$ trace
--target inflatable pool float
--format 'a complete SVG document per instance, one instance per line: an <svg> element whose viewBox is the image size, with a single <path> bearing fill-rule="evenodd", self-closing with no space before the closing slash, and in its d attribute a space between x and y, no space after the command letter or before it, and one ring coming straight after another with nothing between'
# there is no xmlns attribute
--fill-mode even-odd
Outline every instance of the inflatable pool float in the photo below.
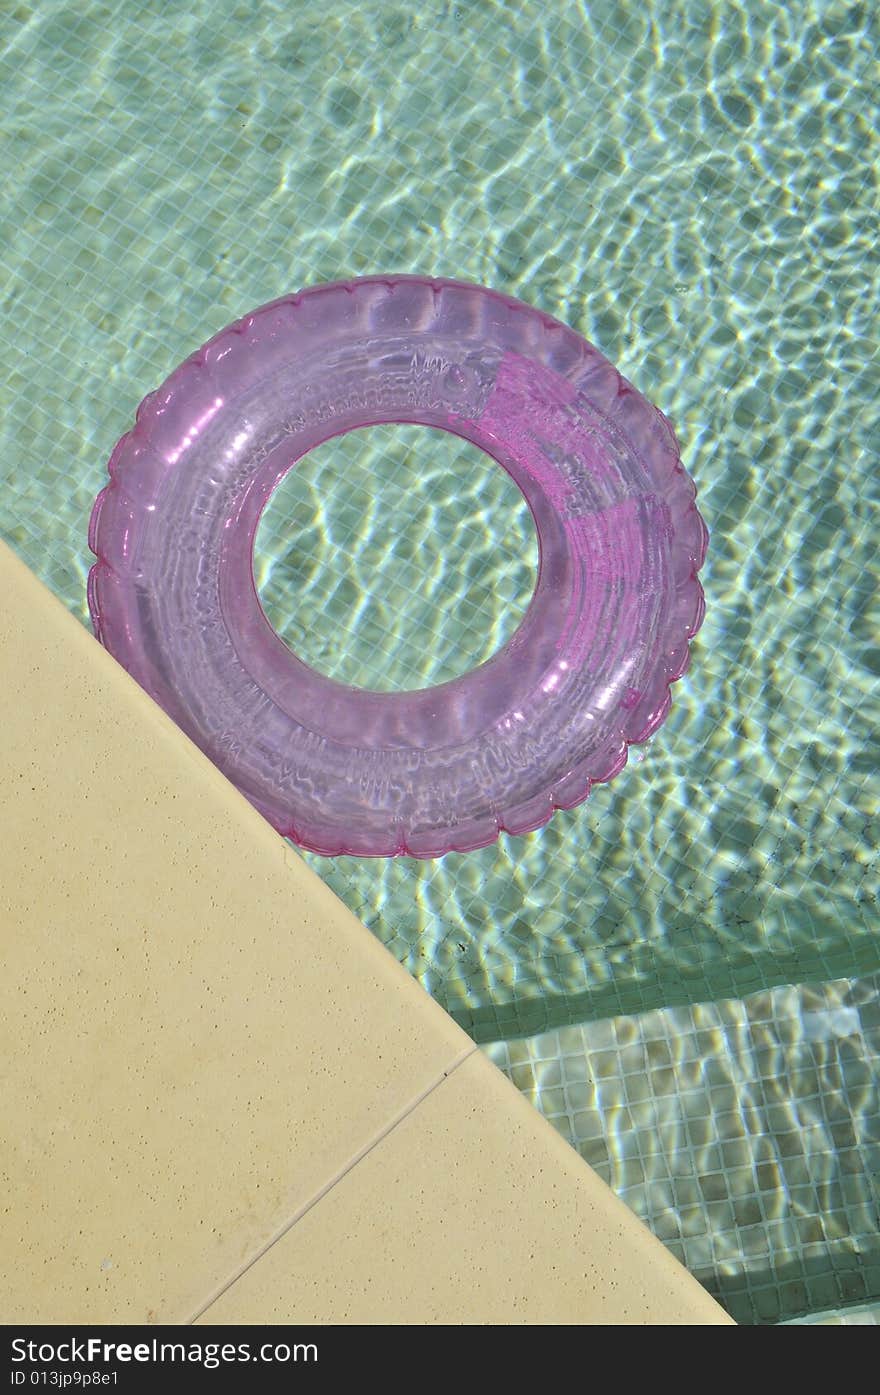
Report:
<svg viewBox="0 0 880 1395"><path fill-rule="evenodd" d="M109 462L110 481L97 498L90 523L89 605L98 639L278 830L305 847L324 854L436 856L489 844L503 831L520 835L543 825L557 808L572 808L625 764L629 745L649 738L670 710L670 684L683 673L705 608L698 575L708 538L672 431L665 419L582 337L542 312L478 285L393 275L318 286L264 306L216 335L145 399ZM486 451L516 481L532 512L541 554L536 588L523 622L505 647L472 672L434 688L391 693L348 687L318 673L295 655L273 629L260 605L253 574L253 542L262 511L276 486L307 452L339 433L378 423L417 423L455 433Z"/></svg>

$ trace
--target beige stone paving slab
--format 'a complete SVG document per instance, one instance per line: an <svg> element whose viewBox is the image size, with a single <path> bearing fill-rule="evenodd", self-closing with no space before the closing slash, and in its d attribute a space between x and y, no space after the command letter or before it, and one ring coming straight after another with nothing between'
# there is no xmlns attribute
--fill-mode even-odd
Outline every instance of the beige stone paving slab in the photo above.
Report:
<svg viewBox="0 0 880 1395"><path fill-rule="evenodd" d="M8 550L0 547L0 1046L0 1167L5 1205L0 1208L0 1320L185 1321L215 1287L268 1241L282 1221L312 1197L473 1047L468 1039L158 708Z"/></svg>
<svg viewBox="0 0 880 1395"><path fill-rule="evenodd" d="M203 1323L314 1322L328 1319L343 1324L506 1324L729 1324L723 1311L481 1053L460 1065L201 1316Z"/></svg>
<svg viewBox="0 0 880 1395"><path fill-rule="evenodd" d="M0 1321L55 1322L228 1321L726 1321L716 1306L379 944L17 559L0 543L0 1073L3 1079L0 1118Z"/></svg>

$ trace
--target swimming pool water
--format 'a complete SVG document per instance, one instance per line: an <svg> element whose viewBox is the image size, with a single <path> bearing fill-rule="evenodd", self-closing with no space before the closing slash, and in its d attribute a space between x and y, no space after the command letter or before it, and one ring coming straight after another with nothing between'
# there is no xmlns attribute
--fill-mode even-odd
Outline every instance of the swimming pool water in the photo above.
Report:
<svg viewBox="0 0 880 1395"><path fill-rule="evenodd" d="M667 725L619 780L533 836L432 864L311 859L314 867L632 1202L746 1321L877 1298L877 1024L876 734L880 721L877 591L876 96L869 79L880 41L875 8L860 4L696 0L433 3L198 3L181 16L159 0L6 7L0 20L4 178L0 194L0 380L4 384L0 533L85 623L86 523L111 448L141 397L196 345L244 310L304 284L377 270L417 271L487 282L561 317L593 341L675 421L713 538L704 577L710 609ZM374 687L433 682L493 650L529 598L535 563L529 520L501 470L476 464L456 439L391 428L322 448L277 494L260 529L257 575L276 626L324 670ZM592 1094L566 1094L570 1058ZM655 1161L636 1179L627 1143ZM534 1062L563 1081L539 1089Z"/></svg>

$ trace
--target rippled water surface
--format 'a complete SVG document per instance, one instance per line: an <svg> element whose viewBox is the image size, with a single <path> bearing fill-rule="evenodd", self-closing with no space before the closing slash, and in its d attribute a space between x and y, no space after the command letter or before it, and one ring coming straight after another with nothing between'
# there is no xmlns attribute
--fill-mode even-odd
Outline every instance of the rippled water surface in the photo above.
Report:
<svg viewBox="0 0 880 1395"><path fill-rule="evenodd" d="M877 7L865 4L701 0L403 3L196 3L184 14L163 3L48 3L5 6L1 15L0 372L3 388L0 533L85 623L86 521L112 446L142 397L202 340L251 307L306 284L371 271L418 271L485 282L549 311L588 336L674 420L713 537L705 572L708 614L666 726L615 781L537 834L438 862L309 861L454 1016L511 1070L516 1040L631 1019L639 1033L654 1013L769 995L792 1044L805 1032L804 995L844 981L860 1014L877 968L876 733L880 726L877 584ZM279 630L312 664L349 682L389 688L437 682L482 660L511 634L535 583L532 521L507 477L456 439L411 428L385 428L323 446L278 490L260 529L256 570L265 606ZM877 1099L858 1084L877 1041L859 1017L859 1047L838 1051L839 1080L817 1073L872 1154L858 1154L865 1206L876 1205ZM772 1302L746 1283L733 1308L748 1321L833 1305L807 1283L782 1302L774 1265L792 1237L763 1231ZM708 1267L746 1263L751 1222L700 1192L711 1213ZM710 1121L715 1104L673 1080L669 1117ZM682 1207L673 1190L644 1207L659 1232ZM834 1236L815 1234L810 1273L831 1273ZM835 1294L842 1304L880 1295L874 1279ZM793 1191L777 1170L772 1205L793 1207ZM816 1189L797 1197L817 1217L825 1204ZM858 1274L868 1273L864 1238L850 1252ZM772 1138L774 1120L765 1112L752 1132ZM697 1040L672 1014L675 1040ZM846 1234L868 1234L862 1212Z"/></svg>

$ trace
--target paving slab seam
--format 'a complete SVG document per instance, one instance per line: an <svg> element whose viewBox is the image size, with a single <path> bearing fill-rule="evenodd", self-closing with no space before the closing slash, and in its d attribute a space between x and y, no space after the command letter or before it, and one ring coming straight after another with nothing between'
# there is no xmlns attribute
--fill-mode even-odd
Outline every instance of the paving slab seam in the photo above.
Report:
<svg viewBox="0 0 880 1395"><path fill-rule="evenodd" d="M183 1320L182 1325L192 1325L205 1315L209 1309L282 1239L293 1229L295 1225L325 1197L371 1152L420 1107L428 1097L466 1061L479 1051L477 1043L472 1043L444 1071L400 1111L336 1172L309 1200L302 1204L259 1250L250 1257L228 1280L224 1281L190 1317Z"/></svg>

